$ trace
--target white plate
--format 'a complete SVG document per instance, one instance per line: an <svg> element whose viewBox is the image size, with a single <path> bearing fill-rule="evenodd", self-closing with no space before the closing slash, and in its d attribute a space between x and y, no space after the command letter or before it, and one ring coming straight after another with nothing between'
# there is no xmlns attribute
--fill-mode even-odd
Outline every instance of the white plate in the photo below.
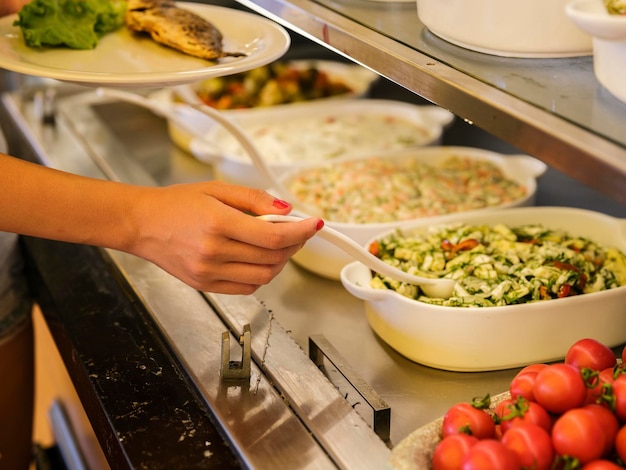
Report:
<svg viewBox="0 0 626 470"><path fill-rule="evenodd" d="M223 33L223 50L247 53L246 57L226 58L212 62L190 56L158 44L148 36L135 36L124 27L101 38L96 48L92 50L74 50L66 48L51 48L39 49L27 47L23 40L20 28L12 25L18 15L10 15L0 19L0 67L20 73L72 82L85 85L139 87L178 85L208 78L241 72L270 63L283 55L290 45L290 38L286 30L279 25L258 15L222 7L182 2L178 5L188 9L212 22Z"/></svg>

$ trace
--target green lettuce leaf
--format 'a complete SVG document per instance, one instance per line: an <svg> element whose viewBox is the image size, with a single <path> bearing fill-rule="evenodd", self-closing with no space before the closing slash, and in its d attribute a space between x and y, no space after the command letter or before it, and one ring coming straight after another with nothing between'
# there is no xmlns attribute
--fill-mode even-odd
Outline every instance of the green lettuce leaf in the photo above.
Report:
<svg viewBox="0 0 626 470"><path fill-rule="evenodd" d="M53 47L64 46L75 49L92 49L96 47L101 36L118 28L124 24L124 14L126 10L126 2L122 0L33 0L18 11L18 18L13 24L21 28L25 43L30 47Z"/></svg>

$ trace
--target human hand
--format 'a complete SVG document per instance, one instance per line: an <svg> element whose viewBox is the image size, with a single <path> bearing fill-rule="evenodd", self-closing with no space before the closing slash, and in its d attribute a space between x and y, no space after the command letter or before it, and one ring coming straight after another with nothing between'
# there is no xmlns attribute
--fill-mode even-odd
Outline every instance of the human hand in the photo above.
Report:
<svg viewBox="0 0 626 470"><path fill-rule="evenodd" d="M270 282L282 269L292 255L324 225L320 218L311 218L292 223L273 223L260 220L250 215L272 214L287 214L292 210L290 205L260 190L214 181L203 183L149 189L139 197L132 209L133 215L128 220L135 221L136 226L132 231L137 234L125 250L149 260L196 289L204 291L232 294L251 294L261 286Z"/></svg>

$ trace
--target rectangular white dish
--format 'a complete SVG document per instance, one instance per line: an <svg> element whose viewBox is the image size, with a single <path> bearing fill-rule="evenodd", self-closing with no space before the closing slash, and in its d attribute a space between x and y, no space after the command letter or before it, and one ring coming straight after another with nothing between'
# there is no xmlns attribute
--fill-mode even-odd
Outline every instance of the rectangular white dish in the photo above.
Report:
<svg viewBox="0 0 626 470"><path fill-rule="evenodd" d="M370 270L357 261L345 267L341 274L342 283L351 294L365 301L364 307L370 326L380 338L401 354L412 360L434 368L458 371L484 371L519 367L532 363L560 360L571 344L582 338L592 337L612 347L626 343L626 286L572 297L498 307L448 307L424 303L403 296L391 290L374 289L369 285L372 275ZM510 208L509 209L451 216L444 223L452 222L498 224L513 226L535 223L549 228L565 230L573 236L585 237L600 244L626 252L626 220L583 209L552 207ZM423 233L429 227L420 225L410 228ZM382 238L382 233L373 238Z"/></svg>
<svg viewBox="0 0 626 470"><path fill-rule="evenodd" d="M513 201L491 207L476 210L481 211L509 207L533 205L537 186L536 179L546 170L546 164L528 155L505 155L483 149L467 147L430 146L421 148L386 154L380 154L381 158L399 159L410 158L416 162L433 165L446 160L453 155L461 156L477 162L490 162L500 169L505 176L524 187L526 191L525 195ZM324 240L314 236L292 259L297 264L318 275L331 279L338 280L342 268L353 260L346 253ZM447 215L438 215L407 220L399 220L382 223L347 223L326 219L324 223L363 245L374 236L393 228L411 223L428 224L436 224ZM293 170L282 175L281 179L284 185L294 176L298 174L298 170ZM297 209L294 214L304 216L311 215Z"/></svg>
<svg viewBox="0 0 626 470"><path fill-rule="evenodd" d="M445 127L455 118L450 112L433 105L417 105L391 100L360 99L356 100L329 100L285 106L229 112L227 117L249 135L274 175L279 176L285 172L313 163L319 163L337 158L425 146L438 142ZM202 137L193 139L190 144L191 153L200 160L213 165L218 178L233 183L262 188L268 187L271 183L266 181L235 138L223 127L215 125L206 130Z"/></svg>

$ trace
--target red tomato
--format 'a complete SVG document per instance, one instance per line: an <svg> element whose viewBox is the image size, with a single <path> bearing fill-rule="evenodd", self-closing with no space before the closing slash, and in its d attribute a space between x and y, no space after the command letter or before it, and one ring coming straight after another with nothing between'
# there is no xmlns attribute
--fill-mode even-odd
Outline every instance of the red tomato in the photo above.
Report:
<svg viewBox="0 0 626 470"><path fill-rule="evenodd" d="M521 423L514 427L504 434L501 440L504 446L516 453L518 460L522 467L535 470L548 470L551 468L555 455L550 434L543 428L537 425L528 423Z"/></svg>
<svg viewBox="0 0 626 470"><path fill-rule="evenodd" d="M476 437L461 433L451 435L441 440L435 448L432 459L432 464L433 470L456 470L460 469L463 460L469 449L479 441Z"/></svg>
<svg viewBox="0 0 626 470"><path fill-rule="evenodd" d="M494 409L494 414L498 419L502 434L506 433L510 428L522 423L529 423L538 425L549 432L552 426L552 419L546 410L539 404L521 397L516 398L518 399L505 400L497 405Z"/></svg>
<svg viewBox="0 0 626 470"><path fill-rule="evenodd" d="M587 397L584 403L606 403L605 395L610 394L610 389L607 389L607 384L612 384L614 380L614 368L606 368L599 372L595 381L587 382Z"/></svg>
<svg viewBox="0 0 626 470"><path fill-rule="evenodd" d="M529 372L538 372L544 368L548 366L548 364L540 363L534 363L536 364L531 364L521 369L516 375L520 375Z"/></svg>
<svg viewBox="0 0 626 470"><path fill-rule="evenodd" d="M580 470L622 470L624 468L609 460L602 459L596 460L588 463L583 466Z"/></svg>
<svg viewBox="0 0 626 470"><path fill-rule="evenodd" d="M577 341L570 347L566 355L564 362L575 366L580 369L585 368L589 368L596 371L600 371L607 368L613 368L616 364L616 357L614 353L609 347L594 339L586 338Z"/></svg>
<svg viewBox="0 0 626 470"><path fill-rule="evenodd" d="M518 470L521 468L516 454L504 446L501 442L494 439L485 439L472 446L466 455L461 466L461 470Z"/></svg>
<svg viewBox="0 0 626 470"><path fill-rule="evenodd" d="M626 375L621 374L615 379L612 384L612 399L610 403L611 406L618 419L623 423L626 422Z"/></svg>
<svg viewBox="0 0 626 470"><path fill-rule="evenodd" d="M550 365L539 372L536 377L533 389L535 400L549 412L556 413L562 413L570 409L578 407L584 403L587 393L587 389L583 379L578 368L572 365L560 363Z"/></svg>
<svg viewBox="0 0 626 470"><path fill-rule="evenodd" d="M603 455L606 456L610 454L614 447L615 438L619 428L619 423L617 418L611 410L605 406L598 404L588 404L580 408L592 414L598 422L602 428L605 440L605 445Z"/></svg>
<svg viewBox="0 0 626 470"><path fill-rule="evenodd" d="M495 424L491 416L485 411L476 407L469 403L459 403L451 407L444 416L442 427L442 437L444 438L450 435L460 433L464 433L472 435L479 439L492 438L495 434Z"/></svg>
<svg viewBox="0 0 626 470"><path fill-rule="evenodd" d="M605 437L604 432L598 420L594 417L593 413L580 408L575 408L567 411L558 418L555 422L552 431L552 440L555 451L560 456L568 456L577 459L582 464L599 459L603 454L605 447Z"/></svg>
<svg viewBox="0 0 626 470"><path fill-rule="evenodd" d="M620 459L624 462L626 462L626 426L622 426L618 431L615 440L615 449Z"/></svg>
<svg viewBox="0 0 626 470"><path fill-rule="evenodd" d="M519 395L533 402L534 398L533 390L535 379L539 371L526 371L528 372L521 373L515 376L511 381L509 386L509 390L512 398L517 398Z"/></svg>

